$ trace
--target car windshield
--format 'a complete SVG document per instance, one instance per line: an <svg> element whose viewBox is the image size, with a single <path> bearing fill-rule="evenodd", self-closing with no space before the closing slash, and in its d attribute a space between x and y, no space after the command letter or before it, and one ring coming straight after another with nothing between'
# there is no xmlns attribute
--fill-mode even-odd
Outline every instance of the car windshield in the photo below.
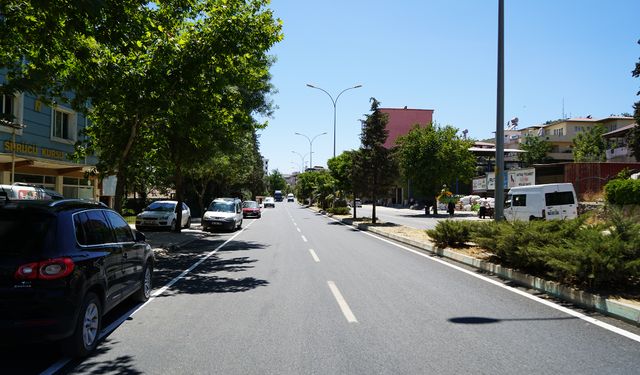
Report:
<svg viewBox="0 0 640 375"><path fill-rule="evenodd" d="M177 203L167 202L154 202L145 208L146 211L163 211L170 212L174 211L176 204Z"/></svg>
<svg viewBox="0 0 640 375"><path fill-rule="evenodd" d="M257 202L253 201L246 201L244 202L243 203L243 208L258 208L259 206Z"/></svg>
<svg viewBox="0 0 640 375"><path fill-rule="evenodd" d="M34 212L26 211L18 212L6 210L0 210L0 244L0 255L11 254L23 255L36 253L41 250L46 232L54 218L41 212Z"/></svg>
<svg viewBox="0 0 640 375"><path fill-rule="evenodd" d="M234 212L234 206L233 202L227 202L215 201L210 204L210 205L208 209L209 211L220 212Z"/></svg>

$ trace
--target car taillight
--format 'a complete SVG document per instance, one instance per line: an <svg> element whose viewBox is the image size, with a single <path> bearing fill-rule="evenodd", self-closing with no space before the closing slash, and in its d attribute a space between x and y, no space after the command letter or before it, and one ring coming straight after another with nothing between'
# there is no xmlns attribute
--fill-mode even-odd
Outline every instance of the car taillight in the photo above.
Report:
<svg viewBox="0 0 640 375"><path fill-rule="evenodd" d="M71 258L66 257L62 258L58 258L25 264L20 266L15 273L15 278L19 280L33 280L37 279L48 280L52 280L61 278L71 274L75 266L74 262Z"/></svg>

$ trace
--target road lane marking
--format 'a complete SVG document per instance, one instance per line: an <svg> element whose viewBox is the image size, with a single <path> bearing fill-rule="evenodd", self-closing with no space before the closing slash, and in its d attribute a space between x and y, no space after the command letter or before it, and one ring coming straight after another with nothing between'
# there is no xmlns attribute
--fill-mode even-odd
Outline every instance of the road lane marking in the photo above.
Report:
<svg viewBox="0 0 640 375"><path fill-rule="evenodd" d="M303 235L301 236L304 242L308 242L306 237Z"/></svg>
<svg viewBox="0 0 640 375"><path fill-rule="evenodd" d="M301 232L300 228L296 228L299 233L301 233Z"/></svg>
<svg viewBox="0 0 640 375"><path fill-rule="evenodd" d="M447 262L420 251L412 249L406 246L402 245L368 232L360 230L351 226L359 232L363 234L377 239L417 255L467 274L524 297L585 321L616 334L623 336L637 342L640 342L640 335L638 335L581 313L553 302L528 293L482 275ZM348 226L339 220L332 218L328 218L343 225Z"/></svg>
<svg viewBox="0 0 640 375"><path fill-rule="evenodd" d="M98 340L102 341L107 336L110 334L132 316L154 300L156 298L161 295L172 286L183 278L194 269L220 250L222 248L241 234L256 221L252 221L251 223L243 227L239 231L216 248L207 254L186 270L166 284L160 289L153 293L147 301L139 305L134 307L126 313L106 327L101 330ZM73 359L69 358L63 358L52 365L41 373L41 375L46 374L55 374L67 365Z"/></svg>
<svg viewBox="0 0 640 375"><path fill-rule="evenodd" d="M346 301L333 281L328 281L328 285L342 312L345 317L349 323L359 323Z"/></svg>
<svg viewBox="0 0 640 375"><path fill-rule="evenodd" d="M319 258L313 249L309 249L309 251L311 254L311 255L315 262L320 262L320 259Z"/></svg>

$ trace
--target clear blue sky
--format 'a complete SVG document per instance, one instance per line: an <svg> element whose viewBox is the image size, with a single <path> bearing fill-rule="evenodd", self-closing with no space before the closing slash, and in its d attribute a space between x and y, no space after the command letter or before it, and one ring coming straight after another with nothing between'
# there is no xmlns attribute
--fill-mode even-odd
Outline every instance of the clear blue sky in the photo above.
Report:
<svg viewBox="0 0 640 375"><path fill-rule="evenodd" d="M337 102L336 154L359 147L360 121L370 108L369 97L376 97L383 107L433 109L436 123L469 130L469 136L475 139L492 138L496 128L497 29L497 0L326 0L322 1L272 0L271 8L283 22L284 40L270 51L278 59L272 68L272 82L278 91L271 98L278 107L265 130L260 131L261 154L269 160L269 168L288 174L300 168L302 158L291 151L304 155L309 153L308 139L293 134L299 132L311 137L327 131L313 142L313 164L325 166L327 159L333 157L333 106L329 97L321 91L306 87L307 83L323 88L334 97L345 88L361 83L363 87L345 92ZM505 121L517 116L521 128L560 118L564 114L571 117L592 116L596 118L632 111L632 103L639 100L640 80L630 75L640 56L640 0L505 0Z"/></svg>

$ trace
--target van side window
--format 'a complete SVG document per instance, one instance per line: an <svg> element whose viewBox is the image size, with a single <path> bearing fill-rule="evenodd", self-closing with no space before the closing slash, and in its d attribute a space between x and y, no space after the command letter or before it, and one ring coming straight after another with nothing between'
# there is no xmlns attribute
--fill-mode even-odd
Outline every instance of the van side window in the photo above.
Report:
<svg viewBox="0 0 640 375"><path fill-rule="evenodd" d="M573 192L569 191L565 191L563 192L558 192L546 193L545 196L546 205L549 206L575 204Z"/></svg>
<svg viewBox="0 0 640 375"><path fill-rule="evenodd" d="M526 196L525 194L521 194L519 195L513 195L512 200L512 206L526 206Z"/></svg>
<svg viewBox="0 0 640 375"><path fill-rule="evenodd" d="M134 242L133 234L129 225L124 219L114 212L110 211L104 211L115 232L116 238L118 242Z"/></svg>

